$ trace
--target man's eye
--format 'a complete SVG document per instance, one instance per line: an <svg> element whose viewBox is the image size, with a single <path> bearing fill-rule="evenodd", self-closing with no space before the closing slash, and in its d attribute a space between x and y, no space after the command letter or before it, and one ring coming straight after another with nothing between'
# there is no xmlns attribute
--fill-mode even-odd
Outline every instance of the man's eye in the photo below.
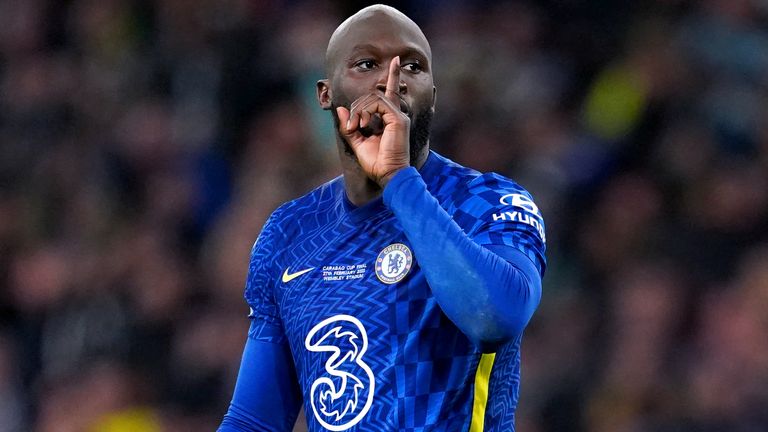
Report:
<svg viewBox="0 0 768 432"><path fill-rule="evenodd" d="M423 69L421 65L415 62L410 62L412 63L408 63L401 65L402 68L410 72L414 73L418 73L422 71Z"/></svg>
<svg viewBox="0 0 768 432"><path fill-rule="evenodd" d="M356 62L354 66L359 69L364 70L368 70L373 69L376 65L375 61L371 60L363 60Z"/></svg>

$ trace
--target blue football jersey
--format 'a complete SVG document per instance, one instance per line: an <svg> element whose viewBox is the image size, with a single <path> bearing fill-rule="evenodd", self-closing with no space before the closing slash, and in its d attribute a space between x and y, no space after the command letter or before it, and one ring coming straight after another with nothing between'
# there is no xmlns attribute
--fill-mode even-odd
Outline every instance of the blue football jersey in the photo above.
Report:
<svg viewBox="0 0 768 432"><path fill-rule="evenodd" d="M309 431L512 431L520 384L520 335L491 354L482 354L440 309L399 222L379 198L359 208L347 200L341 176L302 197L282 205L270 217L253 248L245 293L253 321L248 337L262 341L289 344L302 393ZM429 191L470 238L482 245L505 245L523 251L543 274L546 265L544 221L530 194L513 181L496 174L482 174L431 152L420 172Z"/></svg>

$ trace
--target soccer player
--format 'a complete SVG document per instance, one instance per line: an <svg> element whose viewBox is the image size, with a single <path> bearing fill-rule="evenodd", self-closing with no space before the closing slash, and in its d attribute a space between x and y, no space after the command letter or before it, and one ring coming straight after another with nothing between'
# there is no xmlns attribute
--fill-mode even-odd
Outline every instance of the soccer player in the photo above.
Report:
<svg viewBox="0 0 768 432"><path fill-rule="evenodd" d="M233 399L219 431L290 431L303 403L310 431L513 431L520 379L520 347L523 331L539 303L545 262L545 237L542 217L528 192L513 181L495 174L482 174L451 161L429 150L429 128L435 105L430 45L418 25L392 7L378 5L365 8L342 23L331 36L326 53L326 78L316 84L321 108L331 111L336 128L343 175L278 208L267 221L253 248L245 291L251 323Z"/></svg>

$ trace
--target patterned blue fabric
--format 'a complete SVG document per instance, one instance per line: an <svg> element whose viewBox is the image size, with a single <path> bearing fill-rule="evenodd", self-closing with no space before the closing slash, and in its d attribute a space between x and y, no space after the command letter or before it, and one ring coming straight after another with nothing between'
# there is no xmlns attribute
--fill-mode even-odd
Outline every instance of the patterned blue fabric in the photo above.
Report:
<svg viewBox="0 0 768 432"><path fill-rule="evenodd" d="M253 249L245 293L253 322L248 337L258 341L289 344L302 391L309 430L392 431L466 431L471 421L475 374L481 353L441 311L410 248L398 221L379 198L357 209L345 197L342 178L338 178L281 207L268 220ZM529 193L512 181L496 174L483 174L461 166L432 152L420 172L431 194L466 233L479 244L513 246L526 254L543 275L546 264L543 220ZM520 336L499 349L491 374L485 424L485 431L512 431L519 388ZM387 248L398 243L406 247Z"/></svg>

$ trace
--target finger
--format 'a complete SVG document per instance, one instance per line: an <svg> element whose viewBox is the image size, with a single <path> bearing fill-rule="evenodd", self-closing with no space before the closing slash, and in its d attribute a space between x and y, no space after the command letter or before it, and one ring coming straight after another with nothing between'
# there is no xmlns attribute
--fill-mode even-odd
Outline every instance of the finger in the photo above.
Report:
<svg viewBox="0 0 768 432"><path fill-rule="evenodd" d="M351 136L354 132L359 132L364 137L368 137L372 135L381 135L388 125L392 125L396 128L408 128L408 119L406 115L402 113L399 106L394 103L380 93L376 93L368 96L362 97L355 101L347 127L348 131L347 136Z"/></svg>
<svg viewBox="0 0 768 432"><path fill-rule="evenodd" d="M352 113L344 107L337 107L336 110L339 120L339 129L343 135L349 135L353 133L357 128L357 122L355 122L357 115Z"/></svg>
<svg viewBox="0 0 768 432"><path fill-rule="evenodd" d="M395 56L390 63L388 76L385 93L386 97L391 101L394 102L398 101L399 97L400 69L400 56Z"/></svg>
<svg viewBox="0 0 768 432"><path fill-rule="evenodd" d="M350 111L343 107L340 106L336 108L336 112L339 120L339 126L342 132L342 133L346 133L346 128L347 130L350 117Z"/></svg>
<svg viewBox="0 0 768 432"><path fill-rule="evenodd" d="M355 112L351 113L349 118L346 124L346 128L347 134L350 134L357 130L359 126L359 120L360 118L359 113Z"/></svg>
<svg viewBox="0 0 768 432"><path fill-rule="evenodd" d="M350 115L349 122L347 128L353 125L355 126L353 130L357 128L359 123L362 118L362 113L370 103L378 99L378 96L374 94L369 94L359 98L353 102L350 108Z"/></svg>
<svg viewBox="0 0 768 432"><path fill-rule="evenodd" d="M399 106L399 96L395 103L378 93L378 95L365 103L361 104L356 107L356 112L359 112L362 116L364 112L370 115L379 114L381 117L393 114L400 114L402 113ZM363 125L367 124L367 122Z"/></svg>
<svg viewBox="0 0 768 432"><path fill-rule="evenodd" d="M371 101L377 97L377 95L373 93L368 94L360 97L353 102L350 107L350 111L354 113L356 111L361 107L365 106Z"/></svg>
<svg viewBox="0 0 768 432"><path fill-rule="evenodd" d="M360 112L360 120L359 124L361 128L365 127L367 126L369 122L371 117L371 113L365 109L361 109Z"/></svg>
<svg viewBox="0 0 768 432"><path fill-rule="evenodd" d="M383 115L391 112L396 113L400 112L400 99L397 95L394 102L385 97L380 94L372 94L355 103L351 111L353 115L358 113L363 116L365 112L372 115L377 113Z"/></svg>

